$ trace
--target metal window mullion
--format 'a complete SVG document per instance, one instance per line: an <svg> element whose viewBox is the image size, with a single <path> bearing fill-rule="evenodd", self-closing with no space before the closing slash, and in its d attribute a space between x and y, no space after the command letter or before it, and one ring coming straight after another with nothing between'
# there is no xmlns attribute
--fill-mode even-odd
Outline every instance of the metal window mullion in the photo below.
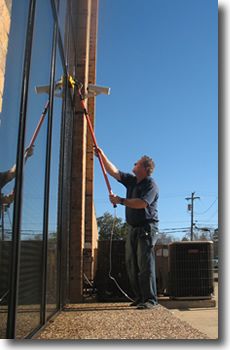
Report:
<svg viewBox="0 0 230 350"><path fill-rule="evenodd" d="M58 38L59 48L59 52L63 66L65 67L65 59L64 50L62 42L60 29L59 26L58 14L57 12L59 5L59 0L56 7L56 5L54 0L51 0L51 4L53 12L53 16L57 26Z"/></svg>
<svg viewBox="0 0 230 350"><path fill-rule="evenodd" d="M64 79L64 83L63 92L64 92L63 99L62 110L61 127L60 144L59 167L59 174L58 197L58 229L57 234L58 232L57 239L57 272L58 270L57 277L58 278L57 285L57 291L58 309L62 308L63 302L63 280L62 276L63 258L63 246L66 246L62 243L64 242L63 232L64 234L63 225L63 197L64 185L63 181L64 177L64 159L65 141L66 119L66 96L67 82L67 78L65 75Z"/></svg>
<svg viewBox="0 0 230 350"><path fill-rule="evenodd" d="M13 217L12 238L11 260L10 273L10 281L9 302L7 324L7 332L6 337L9 339L14 339L16 335L16 317L19 279L20 255L20 238L21 221L22 199L23 173L24 167L24 154L25 142L26 118L28 95L29 81L31 58L33 34L35 13L36 0L31 0L29 6L27 28L25 53L22 83L20 111L19 120L18 141L17 148L16 171L14 195L14 206Z"/></svg>
<svg viewBox="0 0 230 350"><path fill-rule="evenodd" d="M54 22L53 40L52 49L51 66L50 81L49 102L48 123L47 131L46 154L45 179L44 192L44 202L43 225L43 250L42 273L42 290L41 313L41 324L44 325L46 321L46 306L47 284L47 277L48 245L48 237L49 215L49 205L50 183L50 173L51 159L52 137L53 109L54 94L55 84L55 68L56 58L57 36L57 26Z"/></svg>
<svg viewBox="0 0 230 350"><path fill-rule="evenodd" d="M59 296L60 308L63 308L66 302L67 275L66 275L68 268L68 250L70 225L69 220L69 209L70 203L65 201L70 192L70 186L69 181L65 182L66 180L66 161L69 168L69 161L66 157L66 146L70 151L72 143L72 135L69 134L69 129L72 130L72 126L68 126L72 119L67 112L67 104L71 103L70 95L70 91L67 92L68 88L68 81L66 77L65 84L64 99L62 111L62 136L61 141L62 149L60 161L60 168L59 207L59 227L60 231L59 238L59 250L60 258L59 256L60 271L59 275L60 283L59 287L60 289ZM64 174L64 166L65 168L65 177ZM69 169L68 172L69 175Z"/></svg>
<svg viewBox="0 0 230 350"><path fill-rule="evenodd" d="M66 281L63 281L64 265L65 267L67 256L64 250L67 249L66 242L67 241L66 234L66 229L68 232L67 223L63 221L63 191L65 191L63 182L64 180L63 167L64 163L65 151L65 144L66 122L66 114L67 96L66 92L68 88L68 72L67 67L62 41L58 20L58 16L59 0L56 7L54 0L51 0L52 7L53 11L54 20L56 21L58 34L57 35L58 47L63 69L64 92L62 110L61 135L61 140L60 138L61 146L60 155L59 176L58 199L58 230L57 245L58 243L57 252L57 266L58 270L57 281L58 290L57 291L58 309L62 308L64 304L64 290ZM69 27L68 29L67 37L69 37ZM69 39L67 39L68 43L69 46Z"/></svg>
<svg viewBox="0 0 230 350"><path fill-rule="evenodd" d="M63 211L63 203L66 206L66 190L67 192L66 186L64 183L64 175L65 155L66 139L65 141L66 134L66 130L67 118L66 114L67 102L67 89L69 89L68 82L68 70L67 66L68 58L65 58L59 26L58 27L59 34L58 37L59 50L63 67L64 73L64 92L62 110L61 138L60 166L59 171L59 176L58 217L58 226L59 230L58 241L58 301L58 309L63 308L65 304L65 290L67 281L66 278L67 258L67 254L66 250L67 248L68 236L69 228L67 227L66 216L66 207L64 209L64 214ZM69 29L69 20L68 22L66 36L67 47L66 52L68 52L69 40L70 40ZM56 13L56 19L58 19L57 11L53 8ZM69 1L67 5L69 8ZM63 194L65 191L65 197Z"/></svg>
<svg viewBox="0 0 230 350"><path fill-rule="evenodd" d="M52 6L54 20L56 21L57 27L57 32L58 39L57 37L59 48L59 52L61 60L64 73L64 76L65 74L68 78L68 64L66 61L65 55L61 35L58 18L57 7L55 4L55 0L50 0L51 2L51 8ZM74 105L75 97L75 88L73 96L71 95L70 94L71 97L72 107L75 108L75 103ZM68 27L68 31L67 35L70 37L69 25ZM66 39L67 43L67 46L69 46L69 38ZM69 1L68 3L68 7L70 12L71 12L71 8L69 8ZM74 77L75 76L75 72L73 72ZM59 6L59 0L57 5ZM69 23L71 22L69 18ZM74 53L76 50L75 48L75 50ZM76 58L75 61L76 63Z"/></svg>

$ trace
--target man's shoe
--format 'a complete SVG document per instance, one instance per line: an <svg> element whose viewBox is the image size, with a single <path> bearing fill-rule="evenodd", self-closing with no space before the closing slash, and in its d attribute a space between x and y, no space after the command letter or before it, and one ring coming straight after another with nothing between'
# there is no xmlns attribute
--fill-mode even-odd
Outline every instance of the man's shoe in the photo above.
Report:
<svg viewBox="0 0 230 350"><path fill-rule="evenodd" d="M141 310L148 309L154 309L159 307L159 304L154 304L150 302L147 302L143 303L139 303L141 304L137 305L137 309Z"/></svg>
<svg viewBox="0 0 230 350"><path fill-rule="evenodd" d="M141 303L140 299L136 299L138 300L134 300L129 306L133 307L131 306L137 306Z"/></svg>

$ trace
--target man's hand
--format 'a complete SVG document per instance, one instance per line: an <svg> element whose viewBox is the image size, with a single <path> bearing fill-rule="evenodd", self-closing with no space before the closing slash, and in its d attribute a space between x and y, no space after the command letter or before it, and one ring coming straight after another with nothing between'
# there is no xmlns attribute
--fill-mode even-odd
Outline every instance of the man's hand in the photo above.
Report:
<svg viewBox="0 0 230 350"><path fill-rule="evenodd" d="M34 145L31 146L26 148L24 155L25 161L26 161L28 157L32 156L34 151Z"/></svg>
<svg viewBox="0 0 230 350"><path fill-rule="evenodd" d="M94 144L93 148L94 154L97 158L98 156L99 153L102 154L102 150L98 147L97 148Z"/></svg>
<svg viewBox="0 0 230 350"><path fill-rule="evenodd" d="M106 156L101 148L97 147L95 145L93 146L94 154L97 158L98 157L100 153L100 157L104 165L106 170L109 174L110 175L119 181L121 179L119 170L118 170L114 164L110 162Z"/></svg>
<svg viewBox="0 0 230 350"><path fill-rule="evenodd" d="M127 207L134 209L143 209L147 207L147 202L143 200L138 198L126 199L120 197L114 194L111 194L109 197L112 204L121 204L126 206Z"/></svg>
<svg viewBox="0 0 230 350"><path fill-rule="evenodd" d="M3 195L1 198L1 202L6 205L7 205L11 204L14 200L14 193L12 193L8 195Z"/></svg>
<svg viewBox="0 0 230 350"><path fill-rule="evenodd" d="M110 194L112 195L109 195L110 202L114 205L117 204L121 204L121 198L118 196L114 194Z"/></svg>

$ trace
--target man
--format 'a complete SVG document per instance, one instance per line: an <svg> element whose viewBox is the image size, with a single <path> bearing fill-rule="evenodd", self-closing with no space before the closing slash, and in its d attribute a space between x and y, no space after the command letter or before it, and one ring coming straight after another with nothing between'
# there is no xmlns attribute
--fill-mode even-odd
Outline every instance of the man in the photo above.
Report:
<svg viewBox="0 0 230 350"><path fill-rule="evenodd" d="M137 306L138 309L150 309L154 308L158 305L157 294L155 268L155 260L154 247L157 239L158 223L158 212L157 208L158 196L158 188L154 181L150 176L154 169L155 165L151 158L144 156L135 163L133 170L134 175L119 171L114 164L112 164L101 149L97 148L95 154L100 153L107 172L125 186L127 190L127 194L126 198L122 198L114 194L110 194L110 200L112 204L120 204L126 206L126 220L128 224L128 232L126 240L126 266L131 286L135 295L135 299L131 306Z"/></svg>
<svg viewBox="0 0 230 350"><path fill-rule="evenodd" d="M3 195L1 192L2 187L3 187L15 177L16 168L15 164L12 168L5 172L0 172L0 205L5 204L10 204L13 200L14 197L12 193L8 195Z"/></svg>
<svg viewBox="0 0 230 350"><path fill-rule="evenodd" d="M10 204L13 202L14 198L14 194L13 192L8 195L3 195L1 190L6 184L14 179L16 174L16 166L15 164L12 168L4 172L0 172L0 207L5 204L6 205ZM33 155L33 151L34 147L33 145L25 149L24 159L26 163L28 157L32 156Z"/></svg>

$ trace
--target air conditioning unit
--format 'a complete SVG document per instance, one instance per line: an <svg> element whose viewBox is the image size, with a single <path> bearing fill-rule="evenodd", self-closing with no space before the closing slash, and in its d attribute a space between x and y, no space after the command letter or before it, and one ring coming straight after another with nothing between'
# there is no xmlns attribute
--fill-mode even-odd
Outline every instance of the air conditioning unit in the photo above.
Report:
<svg viewBox="0 0 230 350"><path fill-rule="evenodd" d="M135 297L131 288L126 270L125 259L125 240L112 240L112 253L110 257L110 240L98 240L97 269L94 281L94 286L97 291L97 299L100 301L129 301L118 288L114 281L109 278L110 260L111 258L111 264L112 268L111 275L115 278L119 285L128 296L132 298ZM155 246L156 260L156 275L158 295L164 294L168 294L168 245L157 245Z"/></svg>
<svg viewBox="0 0 230 350"><path fill-rule="evenodd" d="M156 244L155 246L156 266L156 274L157 292L158 296L163 295L168 295L168 286L169 282L168 281L168 257L169 251L168 244Z"/></svg>
<svg viewBox="0 0 230 350"><path fill-rule="evenodd" d="M173 299L211 299L214 289L213 266L213 242L209 241L184 241L179 242L174 242L169 245L169 296Z"/></svg>
<svg viewBox="0 0 230 350"><path fill-rule="evenodd" d="M110 258L112 268L111 273L112 277L114 277L119 285L129 297L133 298L133 293L130 286L126 270L125 263L125 240L112 240L112 251L110 256L110 240L99 240L98 245L97 268L96 275L94 280L94 284L97 291L97 299L100 301L129 301L118 288L116 284L113 280L109 278L110 262Z"/></svg>

